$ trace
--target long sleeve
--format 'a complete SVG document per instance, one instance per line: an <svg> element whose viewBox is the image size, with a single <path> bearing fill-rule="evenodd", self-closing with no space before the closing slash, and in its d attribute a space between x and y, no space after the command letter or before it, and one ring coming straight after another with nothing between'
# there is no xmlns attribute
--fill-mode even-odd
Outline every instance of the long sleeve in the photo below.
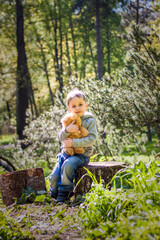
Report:
<svg viewBox="0 0 160 240"><path fill-rule="evenodd" d="M70 133L66 132L65 129L66 128L63 128L59 131L58 136L59 141L63 142L61 141L64 141L68 136L69 138Z"/></svg>
<svg viewBox="0 0 160 240"><path fill-rule="evenodd" d="M92 146L95 142L96 141L97 133L96 122L94 118L92 118L88 119L88 121L87 126L84 125L89 132L89 135L86 137L78 139L73 139L73 143L72 146L75 147L86 147L84 148Z"/></svg>

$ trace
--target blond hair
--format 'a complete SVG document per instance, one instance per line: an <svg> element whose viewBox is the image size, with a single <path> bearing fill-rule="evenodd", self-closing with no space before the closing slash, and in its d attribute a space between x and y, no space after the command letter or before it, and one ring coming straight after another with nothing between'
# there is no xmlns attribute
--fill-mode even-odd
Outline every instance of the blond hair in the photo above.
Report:
<svg viewBox="0 0 160 240"><path fill-rule="evenodd" d="M71 99L75 98L76 97L81 98L86 101L86 98L84 94L81 90L77 89L73 89L73 90L69 92L66 99L67 105L68 106Z"/></svg>

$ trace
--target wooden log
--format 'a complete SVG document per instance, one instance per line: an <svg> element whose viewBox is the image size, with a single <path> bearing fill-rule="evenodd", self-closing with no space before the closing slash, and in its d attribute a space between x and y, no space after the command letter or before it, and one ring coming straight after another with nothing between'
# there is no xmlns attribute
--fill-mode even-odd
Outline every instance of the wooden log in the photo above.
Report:
<svg viewBox="0 0 160 240"><path fill-rule="evenodd" d="M14 198L20 198L22 194L22 190L26 188L27 187L31 187L36 191L45 190L46 192L46 187L44 175L43 170L42 168L35 168L31 169L28 169L24 170L16 171L9 173L1 174L0 177L0 184L1 192L3 203L7 206L12 205L10 204L14 203Z"/></svg>
<svg viewBox="0 0 160 240"><path fill-rule="evenodd" d="M124 167L125 167L125 163L121 162L117 162L110 161L106 162L95 162L89 163L89 165L85 167L87 169L93 174L98 182L99 184L101 178L102 179L103 179L105 185L106 185L110 182L113 177L118 171ZM75 185L75 196L80 195L82 195L88 192L91 188L92 180L87 173L87 172L84 168L84 167L81 167L76 170ZM82 180L79 182L80 178ZM77 184L78 182L78 186Z"/></svg>

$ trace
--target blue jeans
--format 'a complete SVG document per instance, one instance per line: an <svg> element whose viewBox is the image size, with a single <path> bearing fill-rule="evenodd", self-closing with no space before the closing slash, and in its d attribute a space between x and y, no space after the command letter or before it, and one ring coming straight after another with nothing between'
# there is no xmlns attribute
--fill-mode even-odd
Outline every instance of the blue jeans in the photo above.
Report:
<svg viewBox="0 0 160 240"><path fill-rule="evenodd" d="M88 165L90 159L89 157L82 154L76 154L73 156L68 155L65 153L59 153L57 156L57 162L52 172L49 177L50 183L50 191L56 194L58 193L58 190L67 191L73 191L73 181L75 177L75 172L78 167L82 167L83 166Z"/></svg>

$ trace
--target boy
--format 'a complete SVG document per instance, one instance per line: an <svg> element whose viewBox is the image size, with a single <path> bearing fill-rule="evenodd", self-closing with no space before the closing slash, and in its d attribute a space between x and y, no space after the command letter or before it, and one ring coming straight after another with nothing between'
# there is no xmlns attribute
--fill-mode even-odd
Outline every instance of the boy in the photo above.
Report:
<svg viewBox="0 0 160 240"><path fill-rule="evenodd" d="M75 176L75 172L77 168L83 166L88 165L92 151L92 147L96 140L97 134L96 122L92 114L86 111L88 107L86 101L85 94L81 91L76 89L72 91L67 95L67 105L69 112L77 114L81 118L82 122L82 126L86 128L89 132L88 136L84 138L78 139L72 139L68 138L71 132L78 132L78 126L72 123L64 129L63 127L58 134L59 141L63 142L63 146L68 147L83 147L85 151L83 154L76 154L72 156L68 155L64 152L59 153L57 156L57 162L53 171L49 177L51 183L50 188L52 198L57 198L57 202L64 202L71 197L71 193L73 196L73 180Z"/></svg>

